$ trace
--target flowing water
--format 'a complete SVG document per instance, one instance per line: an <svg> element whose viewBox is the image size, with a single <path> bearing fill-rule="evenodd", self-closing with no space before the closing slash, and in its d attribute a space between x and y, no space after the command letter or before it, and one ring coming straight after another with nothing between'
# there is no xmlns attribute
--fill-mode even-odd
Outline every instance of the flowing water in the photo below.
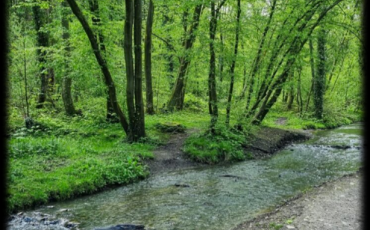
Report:
<svg viewBox="0 0 370 230"><path fill-rule="evenodd" d="M36 211L55 215L75 221L80 223L79 229L91 229L125 223L142 224L148 229L208 229L221 230L230 229L242 222L251 219L257 215L272 209L276 205L308 188L356 171L361 165L361 153L362 149L361 124L353 124L332 130L316 131L313 138L303 143L289 145L270 158L262 160L250 160L227 166L218 166L199 169L191 169L171 172L157 175L140 182L90 196L83 197L65 202L53 203L54 208L40 208ZM71 211L59 213L59 209L68 209Z"/></svg>

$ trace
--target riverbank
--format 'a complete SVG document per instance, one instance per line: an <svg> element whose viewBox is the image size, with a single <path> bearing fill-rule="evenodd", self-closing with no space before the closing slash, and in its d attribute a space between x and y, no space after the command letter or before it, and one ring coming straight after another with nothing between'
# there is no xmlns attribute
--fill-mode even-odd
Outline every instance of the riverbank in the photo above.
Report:
<svg viewBox="0 0 370 230"><path fill-rule="evenodd" d="M181 169L199 167L206 167L210 166L207 164L196 162L191 159L182 151L185 140L192 134L196 133L198 131L193 129L185 133L177 133L172 135L166 144L156 149L153 153L154 157L143 162L148 166L151 175ZM293 130L285 130L277 128L265 127L259 127L257 131L252 135L248 141L248 145L244 146L244 152L251 154L254 159L259 159L267 157L271 155L287 145L294 142L298 142L309 139L311 135L309 131ZM220 164L226 164L224 162Z"/></svg>
<svg viewBox="0 0 370 230"><path fill-rule="evenodd" d="M84 195L98 192L112 187L119 186L137 181L157 172L201 165L208 166L193 161L183 154L182 149L184 141L191 134L195 132L201 133L208 129L208 117L203 115L197 115L186 113L178 113L167 115L156 115L147 120L149 138L140 143L130 144L124 141L125 136L119 124L99 123L93 119L57 117L52 120L47 117L41 117L37 120L40 125L27 130L21 123L13 125L8 136L8 153L9 165L7 178L8 182L8 213L13 213L42 205L48 202L71 199ZM262 150L257 147L264 145L264 141L269 144L263 150L270 152L281 146L280 139L263 141L257 138L255 144L245 146L246 150L257 153ZM162 133L155 128L157 124L168 122L180 124L186 127L186 133ZM286 131L276 131L277 129L269 129L270 135L265 133L260 135L262 137L285 136ZM262 127L261 132L268 129Z"/></svg>
<svg viewBox="0 0 370 230"><path fill-rule="evenodd" d="M38 212L47 213L52 215L58 214L57 218L68 218L74 216L71 220L76 221L81 220L81 227L89 229L99 226L110 226L113 222L103 220L112 217L110 213L98 212L96 207L111 207L120 212L120 218L117 223L145 224L147 228L171 229L172 223L175 226L211 226L209 220L216 221L220 218L212 219L220 215L224 215L213 209L209 211L208 206L217 207L222 210L233 210L228 213L229 218L234 215L235 221L222 221L223 225L217 222L218 229L226 229L254 216L250 216L250 210L256 208L263 204L264 208L252 213L261 213L272 206L265 203L278 204L284 200L276 201L276 195L290 194L286 199L297 193L292 193L291 189L298 189L298 193L313 188L305 183L313 183L312 186L328 180L336 174L340 176L357 169L356 164L350 163L344 158L357 159L358 141L345 138L354 138L352 133L358 135L357 126L328 131L318 131L310 141L311 144L294 144L279 154L262 161L257 160L242 162L235 164L231 163L211 166L203 164L195 170L179 170L188 167L195 167L184 164L169 161L175 154L177 162L184 156L180 150L182 141L186 139L189 133L172 135L168 143L159 147L161 161L156 163L167 163L167 167L162 167L162 172L151 170L153 177L139 183L115 189L90 197L82 198L69 202L60 202L49 205L55 205L52 211L45 206L39 208ZM250 149L257 149L266 156L295 139L294 137L306 137L310 135L305 132L296 134L296 132L262 127L250 140ZM172 217L197 218L200 213L194 213L190 210L202 210L208 210L201 219L194 225L169 218L168 214ZM344 155L340 154L344 150L331 147L330 143L338 142L354 144L349 152ZM37 217L32 219L33 212L26 212L30 219L23 216L15 217L13 223L21 218L37 222ZM91 213L85 205L92 202L97 212ZM313 140L320 144L320 137L324 138L326 146L317 146ZM57 214L66 209L71 210L70 213ZM90 213L88 217L81 219L77 216L86 216L86 212ZM168 213L168 207L177 208ZM177 168L169 168L170 165L180 166ZM216 194L212 193L217 183ZM333 135L333 139L328 138L327 134ZM122 213L126 214L131 217L122 217ZM334 159L338 160L338 164L333 164ZM149 217L158 212L153 219ZM234 207L235 202L240 205ZM127 194L127 189L132 191ZM183 162L190 160L185 158ZM125 204L120 202L126 200Z"/></svg>
<svg viewBox="0 0 370 230"><path fill-rule="evenodd" d="M334 181L324 183L305 193L291 199L282 205L278 206L272 211L261 215L251 220L240 224L232 230L256 230L269 229L274 230L278 229L283 230L293 229L306 230L312 230L317 229L324 230L339 229L356 230L361 228L363 218L362 214L363 203L361 202L362 196L362 184L363 172L357 172L357 173L345 176Z"/></svg>

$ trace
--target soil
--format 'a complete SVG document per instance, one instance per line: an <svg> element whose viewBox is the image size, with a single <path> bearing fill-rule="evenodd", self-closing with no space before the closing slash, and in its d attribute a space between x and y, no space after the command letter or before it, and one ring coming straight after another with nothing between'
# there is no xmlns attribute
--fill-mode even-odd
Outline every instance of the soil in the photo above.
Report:
<svg viewBox="0 0 370 230"><path fill-rule="evenodd" d="M311 230L335 230L339 229L354 230L361 229L362 217L362 201L361 203L362 180L363 176L361 172L340 178L335 181L325 183L310 191L304 194L294 198L269 213L261 215L250 221L238 225L234 230L250 230L273 229L287 230L288 229Z"/></svg>
<svg viewBox="0 0 370 230"><path fill-rule="evenodd" d="M169 140L166 144L159 147L153 153L154 157L153 159L145 160L144 162L149 168L150 175L154 175L162 172L166 172L180 169L196 167L203 165L199 163L195 162L188 158L182 150L182 147L186 138L192 133L197 131L195 130L189 130L184 133L176 133L172 134Z"/></svg>

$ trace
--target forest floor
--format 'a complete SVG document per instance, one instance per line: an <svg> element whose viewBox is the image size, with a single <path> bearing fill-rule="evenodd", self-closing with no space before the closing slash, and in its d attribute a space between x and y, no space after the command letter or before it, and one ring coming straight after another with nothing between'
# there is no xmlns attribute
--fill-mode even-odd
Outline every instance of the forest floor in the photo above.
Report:
<svg viewBox="0 0 370 230"><path fill-rule="evenodd" d="M166 144L159 147L153 152L154 158L145 160L144 163L149 166L150 175L158 174L158 173L187 168L198 167L206 167L209 165L196 162L190 159L182 150L184 142L192 133L198 132L198 129L190 129L184 133L173 133ZM254 136L251 137L251 141L248 146L245 147L245 151L253 154L255 158L262 158L267 157L286 145L290 143L308 139L310 136L309 132L297 131L291 131L275 128L265 127L261 127Z"/></svg>

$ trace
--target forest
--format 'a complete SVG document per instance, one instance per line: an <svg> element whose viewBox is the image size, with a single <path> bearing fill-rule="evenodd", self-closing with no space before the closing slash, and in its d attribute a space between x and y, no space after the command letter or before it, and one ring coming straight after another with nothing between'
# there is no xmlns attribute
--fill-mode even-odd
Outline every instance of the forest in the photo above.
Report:
<svg viewBox="0 0 370 230"><path fill-rule="evenodd" d="M193 161L211 165L252 159L254 155L243 150L253 134L262 127L277 127L283 129L328 129L362 120L362 92L361 51L363 44L361 33L361 1L357 0L188 0L9 0L8 7L9 16L8 93L8 192L8 213L44 204L50 201L65 200L81 195L89 194L119 185L124 185L149 177L149 172L144 160L153 158L153 151L167 141L174 132L190 132L182 150Z"/></svg>

